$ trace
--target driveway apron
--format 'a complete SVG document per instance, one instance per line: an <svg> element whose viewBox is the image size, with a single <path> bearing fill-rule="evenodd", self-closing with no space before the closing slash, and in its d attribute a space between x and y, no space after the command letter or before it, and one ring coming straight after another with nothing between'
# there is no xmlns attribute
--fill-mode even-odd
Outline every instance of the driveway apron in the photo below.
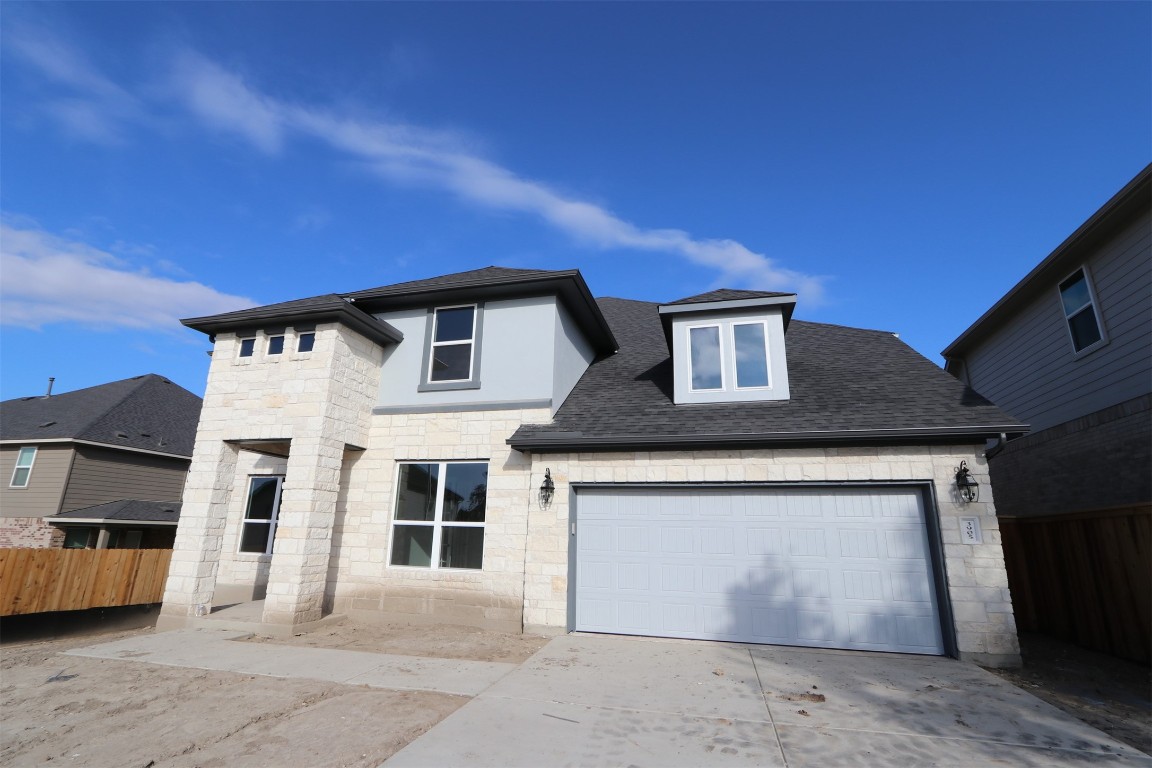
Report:
<svg viewBox="0 0 1152 768"><path fill-rule="evenodd" d="M934 657L572 634L554 639L537 654L385 762L386 768L482 766L812 766L1135 765L1152 767L1152 759L969 663Z"/></svg>

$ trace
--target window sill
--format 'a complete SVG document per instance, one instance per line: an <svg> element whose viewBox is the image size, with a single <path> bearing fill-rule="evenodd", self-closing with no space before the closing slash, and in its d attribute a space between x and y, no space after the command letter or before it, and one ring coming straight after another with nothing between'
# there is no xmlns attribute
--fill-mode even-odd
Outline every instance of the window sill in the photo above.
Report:
<svg viewBox="0 0 1152 768"><path fill-rule="evenodd" d="M481 388L480 380L476 379L466 381L450 382L426 382L419 384L416 391L420 392L452 391L469 390L476 390Z"/></svg>

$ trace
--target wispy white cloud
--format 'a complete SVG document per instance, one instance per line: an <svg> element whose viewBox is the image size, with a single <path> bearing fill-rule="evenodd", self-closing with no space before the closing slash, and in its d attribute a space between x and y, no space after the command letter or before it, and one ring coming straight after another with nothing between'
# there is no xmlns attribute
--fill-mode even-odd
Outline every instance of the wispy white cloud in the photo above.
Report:
<svg viewBox="0 0 1152 768"><path fill-rule="evenodd" d="M5 52L28 64L56 90L50 88L40 106L42 112L73 137L102 144L118 144L124 142L124 128L127 124L147 120L147 112L140 100L129 91L99 73L98 69L77 49L45 30L34 25L18 24L6 31L3 38Z"/></svg>
<svg viewBox="0 0 1152 768"><path fill-rule="evenodd" d="M291 228L293 232L317 232L327 227L331 220L331 214L325 210L318 208L310 208L296 216L292 223Z"/></svg>
<svg viewBox="0 0 1152 768"><path fill-rule="evenodd" d="M512 212L535 217L580 243L604 250L628 250L675 256L717 273L714 285L798 291L808 303L819 302L824 292L824 278L791 269L733 239L696 237L681 228L645 228L620 217L607 206L578 198L542 181L527 178L479 154L466 141L450 133L390 120L358 117L342 109L297 103L262 92L244 77L186 48L172 57L166 104L177 103L209 130L235 136L268 155L280 155L292 139L309 139L354 158L387 183L422 186L443 191L471 205L498 212ZM51 79L78 92L77 103L69 110L57 106L61 122L70 122L78 136L86 125L93 140L114 138L118 124L133 118L141 111L134 96L97 73L79 55L59 43L34 37L20 42L16 53ZM148 96L154 109L163 109L152 90ZM85 120L85 109L99 114Z"/></svg>
<svg viewBox="0 0 1152 768"><path fill-rule="evenodd" d="M90 327L109 329L124 328L177 331L180 318L230 311L255 305L250 298L226 294L198 282L166 279L132 267L128 262L108 252L78 241L57 236L30 225L28 221L5 218L0 227L0 323L30 328L64 322L74 322Z"/></svg>
<svg viewBox="0 0 1152 768"><path fill-rule="evenodd" d="M539 181L525 178L502 166L468 151L462 142L448 134L390 121L357 119L320 108L281 101L260 93L232 73L194 53L185 53L177 63L178 93L185 94L185 105L206 124L242 137L264 152L277 153L292 135L321 141L366 163L377 175L390 181L442 189L471 204L495 210L533 215L578 241L601 249L622 249L672 254L719 273L716 283L776 290L796 290L812 303L822 299L824 279L780 266L775 260L731 239L700 239L680 229L648 229L630 223L603 206L566 195Z"/></svg>

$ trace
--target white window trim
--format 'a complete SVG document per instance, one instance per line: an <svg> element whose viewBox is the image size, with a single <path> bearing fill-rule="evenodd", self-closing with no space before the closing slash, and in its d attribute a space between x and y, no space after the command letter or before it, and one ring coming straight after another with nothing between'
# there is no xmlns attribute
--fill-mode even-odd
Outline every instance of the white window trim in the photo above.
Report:
<svg viewBox="0 0 1152 768"><path fill-rule="evenodd" d="M489 460L463 460L423 461L414 460L397 462L394 479L393 507L387 563L387 567L406 570L426 571L433 570L475 573L483 571L483 566L479 569L440 566L440 557L442 538L443 527L456 527L485 528L487 521L479 522L443 522L443 504L446 487L447 467L451 465L466 464L480 464L491 467ZM399 498L401 466L422 464L437 465L441 467L434 506L435 514L433 521L398 520L395 516ZM395 531L398 526L434 527L428 567L420 566L392 564L392 548L396 542Z"/></svg>
<svg viewBox="0 0 1152 768"><path fill-rule="evenodd" d="M707 323L686 326L688 375L689 392L701 392L706 393L727 391L727 362L725 352L726 347L723 323ZM692 335L693 330L704 328L717 328L718 351L720 356L720 387L696 388L694 382Z"/></svg>
<svg viewBox="0 0 1152 768"><path fill-rule="evenodd" d="M10 482L10 488L26 488L29 486L32 473L38 453L38 447L34 446L22 446L18 449L16 462ZM31 451L31 460L25 465L20 463L20 458L26 449ZM27 473L22 484L17 484L16 479L17 475L21 469L27 469Z"/></svg>
<svg viewBox="0 0 1152 768"><path fill-rule="evenodd" d="M734 321L729 324L732 350L733 378L734 389L740 391L772 390L773 381L768 323L763 320L752 320L750 321ZM739 382L739 366L736 348L736 333L735 329L739 326L758 326L763 329L764 351L764 364L767 381L767 385L741 386Z"/></svg>
<svg viewBox="0 0 1152 768"><path fill-rule="evenodd" d="M477 304L463 304L434 308L431 332L429 339L429 356L425 378L427 384L434 385L456 384L469 382L474 379L474 370L477 344L476 333L479 308ZM452 346L459 346L464 344L469 344L469 359L468 374L465 378L434 380L432 377L435 358L435 351L437 347ZM471 333L467 340L460 339L442 342L436 342L436 335L440 311L467 308L473 309Z"/></svg>
<svg viewBox="0 0 1152 768"><path fill-rule="evenodd" d="M1087 265L1085 264L1072 271L1057 283L1057 298L1064 322L1066 333L1075 357L1087 354L1106 345L1109 341L1107 333L1099 307L1099 302L1095 289L1094 282L1090 275ZM1090 306L1091 307L1098 331L1100 335L1100 339L1094 343L1078 350L1072 331L1071 318ZM1070 313L1065 310L1063 293L1061 286L1078 273L1082 275L1086 285L1088 294L1088 302Z"/></svg>
<svg viewBox="0 0 1152 768"><path fill-rule="evenodd" d="M262 557L272 554L278 520L282 489L285 476L281 475L257 474L248 476L247 491L236 546L237 554L251 556ZM256 479L274 478L277 482L271 518L267 521L247 518L251 499L252 485ZM255 525L269 525L269 533L265 552L255 552L242 550L245 526L250 524Z"/></svg>

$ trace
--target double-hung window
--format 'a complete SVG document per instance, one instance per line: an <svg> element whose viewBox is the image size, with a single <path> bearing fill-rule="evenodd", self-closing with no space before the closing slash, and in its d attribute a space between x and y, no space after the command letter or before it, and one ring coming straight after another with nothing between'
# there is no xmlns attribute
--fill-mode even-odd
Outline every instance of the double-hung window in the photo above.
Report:
<svg viewBox="0 0 1152 768"><path fill-rule="evenodd" d="M10 487L15 488L26 488L29 484L30 476L37 452L37 447L21 447L18 453L16 463L10 483Z"/></svg>
<svg viewBox="0 0 1152 768"><path fill-rule="evenodd" d="M429 568L482 569L488 467L487 462L438 462L434 463L403 463L399 464L390 565Z"/></svg>
<svg viewBox="0 0 1152 768"><path fill-rule="evenodd" d="M472 305L456 307L437 308L434 313L427 378L430 383L466 382L472 379L475 360L475 346L477 306Z"/></svg>
<svg viewBox="0 0 1152 768"><path fill-rule="evenodd" d="M271 554L273 546L284 476L263 475L250 478L247 504L241 530L239 549L241 553Z"/></svg>
<svg viewBox="0 0 1152 768"><path fill-rule="evenodd" d="M1074 349L1078 353L1096 345L1104 340L1102 328L1091 285L1085 270L1082 267L1062 282L1059 287L1062 307Z"/></svg>

